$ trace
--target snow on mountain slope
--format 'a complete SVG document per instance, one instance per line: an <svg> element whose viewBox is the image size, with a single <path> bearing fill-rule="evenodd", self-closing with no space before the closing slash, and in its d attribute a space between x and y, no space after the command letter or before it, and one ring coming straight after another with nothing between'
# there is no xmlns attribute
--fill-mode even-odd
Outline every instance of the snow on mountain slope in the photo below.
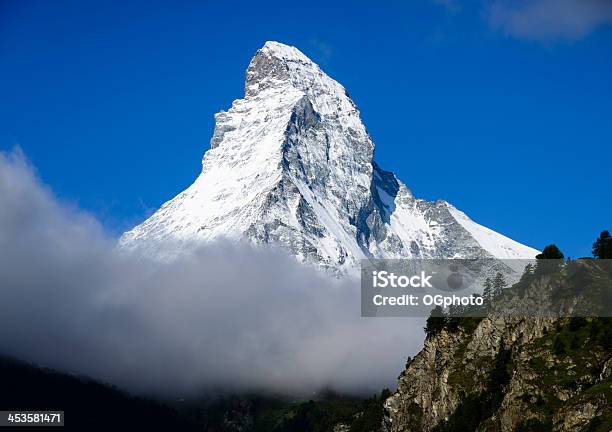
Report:
<svg viewBox="0 0 612 432"><path fill-rule="evenodd" d="M277 42L268 42L254 56L247 69L244 98L234 101L230 109L215 115L216 124L209 150L204 155L201 174L191 186L164 205L147 220L122 236L120 243L124 249L141 249L156 256L170 256L173 252L159 246L170 241L179 249L217 238L248 239L257 243L271 243L286 248L299 259L338 269L355 267L362 258L469 258L473 257L532 258L538 252L479 225L444 201L430 202L416 198L391 172L384 171L373 161L374 145L361 120L359 112L346 90L297 49Z"/></svg>
<svg viewBox="0 0 612 432"><path fill-rule="evenodd" d="M476 223L472 220L464 213L460 211L453 206L448 204L449 211L456 221L460 223L484 249L497 258L504 259L523 259L527 257L533 258L541 252L530 247L521 244L490 229Z"/></svg>

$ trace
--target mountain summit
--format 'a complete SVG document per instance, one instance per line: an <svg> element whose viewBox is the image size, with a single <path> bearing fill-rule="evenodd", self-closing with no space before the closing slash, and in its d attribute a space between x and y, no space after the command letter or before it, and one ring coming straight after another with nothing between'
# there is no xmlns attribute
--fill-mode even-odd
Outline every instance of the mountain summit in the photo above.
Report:
<svg viewBox="0 0 612 432"><path fill-rule="evenodd" d="M486 257L509 258L533 258L538 252L476 223L446 201L430 202L415 198L409 189L390 172L382 170L373 160L374 145L361 119L357 107L343 86L324 73L319 66L294 47L275 42L266 42L247 67L244 98L234 101L230 109L215 114L216 124L210 148L204 155L201 174L190 187L166 203L147 220L121 237L121 247L143 249L157 255L170 253L159 248L160 242L170 241L182 247L219 238L249 239L257 243L272 243L287 249L299 259L337 269L354 267L362 258L465 258Z"/></svg>

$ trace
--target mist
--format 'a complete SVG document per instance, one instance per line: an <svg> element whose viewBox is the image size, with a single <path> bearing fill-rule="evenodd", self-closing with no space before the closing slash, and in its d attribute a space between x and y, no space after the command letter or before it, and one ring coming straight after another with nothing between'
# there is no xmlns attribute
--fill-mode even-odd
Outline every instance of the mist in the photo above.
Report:
<svg viewBox="0 0 612 432"><path fill-rule="evenodd" d="M219 242L201 247L170 262L161 262L118 251L114 239L94 216L56 198L19 149L0 155L0 353L63 371L85 375L140 394L184 395L196 392L272 392L302 396L326 388L349 393L371 393L394 385L408 355L413 355L423 344L423 319L360 318L360 281L350 277L338 279L302 264L278 250L241 243Z"/></svg>

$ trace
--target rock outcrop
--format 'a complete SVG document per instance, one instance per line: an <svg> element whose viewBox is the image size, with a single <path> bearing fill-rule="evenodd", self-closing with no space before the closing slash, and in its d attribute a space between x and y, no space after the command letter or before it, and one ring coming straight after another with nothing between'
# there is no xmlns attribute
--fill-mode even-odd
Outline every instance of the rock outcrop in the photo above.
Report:
<svg viewBox="0 0 612 432"><path fill-rule="evenodd" d="M573 289L589 286L601 293L600 301L609 301L612 290L612 273L609 265L591 260L570 263L581 272L580 284L576 282L565 268L555 275L536 276L508 290L489 316L482 318L462 318L457 326L447 326L427 339L423 349L410 362L400 376L397 391L385 403L384 429L388 432L481 431L554 431L558 432L591 431L609 432L612 428L612 318L561 317L557 316L524 317L504 313L504 308L511 304L514 308L522 302L525 309L534 310L533 302L541 301L542 293L558 296ZM580 294L576 297L582 306L598 300ZM579 304L575 301L566 303L561 307L575 309Z"/></svg>

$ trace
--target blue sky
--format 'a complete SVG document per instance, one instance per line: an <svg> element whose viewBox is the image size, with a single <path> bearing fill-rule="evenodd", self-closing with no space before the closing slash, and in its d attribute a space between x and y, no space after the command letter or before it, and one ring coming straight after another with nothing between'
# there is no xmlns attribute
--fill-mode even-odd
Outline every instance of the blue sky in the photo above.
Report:
<svg viewBox="0 0 612 432"><path fill-rule="evenodd" d="M350 91L376 144L376 159L383 168L394 171L419 196L431 200L444 197L475 220L537 249L554 241L571 257L590 255L591 244L601 229L612 229L612 168L612 3L593 0L464 1L425 0L421 1L345 2L181 2L133 1L127 2L5 1L0 4L0 151L20 145L46 183L61 197L94 213L115 234L139 222L152 210L190 184L196 176L213 130L213 114L241 96L245 70L252 55L268 39L296 45Z"/></svg>

